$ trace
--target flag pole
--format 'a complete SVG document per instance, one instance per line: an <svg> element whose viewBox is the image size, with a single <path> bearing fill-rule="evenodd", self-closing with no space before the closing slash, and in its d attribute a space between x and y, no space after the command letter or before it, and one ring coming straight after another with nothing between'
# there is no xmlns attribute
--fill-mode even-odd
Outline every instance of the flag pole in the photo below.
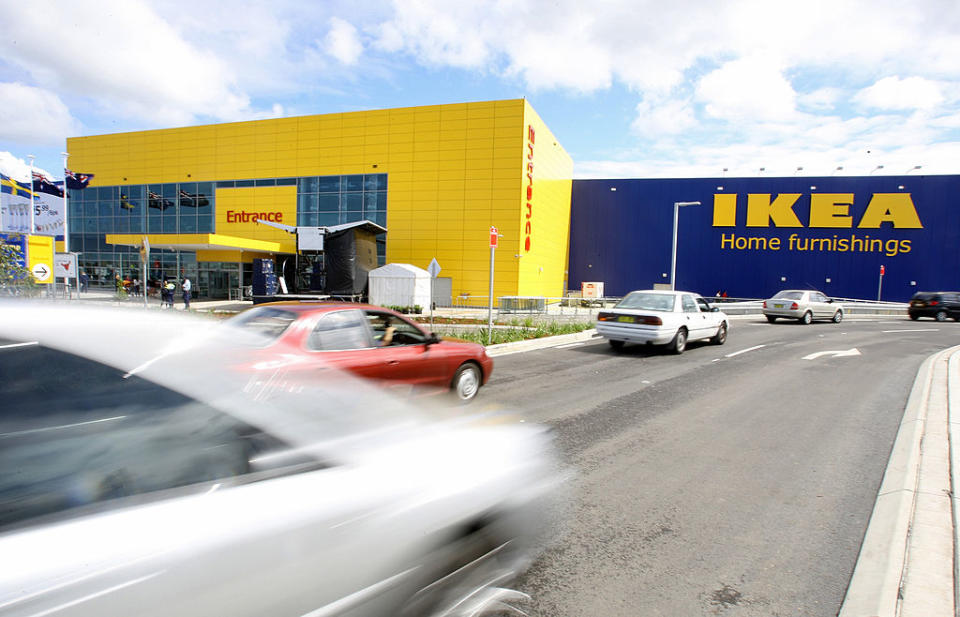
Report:
<svg viewBox="0 0 960 617"><path fill-rule="evenodd" d="M29 230L28 235L33 236L35 229L35 221L34 214L35 206L33 185L34 163L35 156L29 153L28 155L30 171L29 176L28 183L30 194Z"/></svg>
<svg viewBox="0 0 960 617"><path fill-rule="evenodd" d="M67 172L67 160L70 153L62 152L64 173L63 190L64 222L64 253L70 254L69 243L69 203L66 172ZM72 299L72 286L70 277L65 277L65 287L67 299ZM78 276L78 273L74 273Z"/></svg>

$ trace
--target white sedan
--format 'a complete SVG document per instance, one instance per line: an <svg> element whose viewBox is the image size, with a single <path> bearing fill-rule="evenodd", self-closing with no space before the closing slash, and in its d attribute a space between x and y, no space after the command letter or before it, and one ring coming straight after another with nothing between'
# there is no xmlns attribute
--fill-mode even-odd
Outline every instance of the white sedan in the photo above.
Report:
<svg viewBox="0 0 960 617"><path fill-rule="evenodd" d="M0 302L0 395L5 405L0 421L0 611L6 617L167 617L245 617L474 615L525 597L505 587L532 559L549 524L556 478L550 436L542 429L504 421L500 416L465 416L461 410L414 408L331 368L318 367L293 354L261 355L266 339L194 316L131 310L71 309Z"/></svg>
<svg viewBox="0 0 960 617"><path fill-rule="evenodd" d="M599 313L596 328L597 332L608 340L612 348L620 350L626 342L659 345L669 345L670 350L678 354L683 353L688 341L707 340L721 346L726 340L728 328L728 317L716 307L712 307L705 299L694 293L676 291L640 290L631 292L612 308Z"/></svg>

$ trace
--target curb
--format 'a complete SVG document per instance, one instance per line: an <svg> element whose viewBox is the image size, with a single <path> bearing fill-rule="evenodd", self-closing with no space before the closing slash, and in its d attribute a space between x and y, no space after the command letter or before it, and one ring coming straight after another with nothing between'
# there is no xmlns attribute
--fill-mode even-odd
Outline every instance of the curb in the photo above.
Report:
<svg viewBox="0 0 960 617"><path fill-rule="evenodd" d="M928 357L920 367L908 400L847 592L837 617L878 617L954 615L954 543L953 507L944 508L943 480L950 465L946 431L947 389L950 383L958 383L951 377L960 346L955 346ZM943 580L946 564L949 560L949 581ZM950 546L949 559L942 551L945 542ZM946 493L951 488L947 480ZM944 602L948 590L950 598Z"/></svg>
<svg viewBox="0 0 960 617"><path fill-rule="evenodd" d="M507 343L496 344L486 347L487 354L492 357L500 356L552 347L569 343L573 343L587 341L593 339L596 335L595 328L571 334L560 335Z"/></svg>

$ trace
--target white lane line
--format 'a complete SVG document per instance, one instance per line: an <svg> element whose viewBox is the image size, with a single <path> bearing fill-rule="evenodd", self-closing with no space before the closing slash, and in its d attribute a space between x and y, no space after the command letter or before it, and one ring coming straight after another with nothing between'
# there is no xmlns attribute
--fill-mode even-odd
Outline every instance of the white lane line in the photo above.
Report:
<svg viewBox="0 0 960 617"><path fill-rule="evenodd" d="M804 360L812 360L826 356L836 357L859 356L861 355L860 351L854 347L848 350L823 351L810 354L801 358Z"/></svg>
<svg viewBox="0 0 960 617"><path fill-rule="evenodd" d="M745 353L759 349L765 347L766 345L763 344L748 348L731 353L724 356L725 358L729 358Z"/></svg>
<svg viewBox="0 0 960 617"><path fill-rule="evenodd" d="M581 346L585 344L584 342L576 342L574 343L570 343L556 346L557 349L563 349L573 347Z"/></svg>
<svg viewBox="0 0 960 617"><path fill-rule="evenodd" d="M0 349L7 349L21 347L39 345L39 341L34 341L32 342L18 343L16 344L0 345Z"/></svg>
<svg viewBox="0 0 960 617"><path fill-rule="evenodd" d="M936 328L930 329L912 329L890 330L882 331L882 333L893 333L916 332L935 332L940 330Z"/></svg>

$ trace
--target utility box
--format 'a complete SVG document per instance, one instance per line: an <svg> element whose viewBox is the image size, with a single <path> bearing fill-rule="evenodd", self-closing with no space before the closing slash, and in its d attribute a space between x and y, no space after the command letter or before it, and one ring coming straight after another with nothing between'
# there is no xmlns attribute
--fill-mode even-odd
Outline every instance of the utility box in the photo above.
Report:
<svg viewBox="0 0 960 617"><path fill-rule="evenodd" d="M582 282L581 297L585 299L598 299L604 297L604 282Z"/></svg>

